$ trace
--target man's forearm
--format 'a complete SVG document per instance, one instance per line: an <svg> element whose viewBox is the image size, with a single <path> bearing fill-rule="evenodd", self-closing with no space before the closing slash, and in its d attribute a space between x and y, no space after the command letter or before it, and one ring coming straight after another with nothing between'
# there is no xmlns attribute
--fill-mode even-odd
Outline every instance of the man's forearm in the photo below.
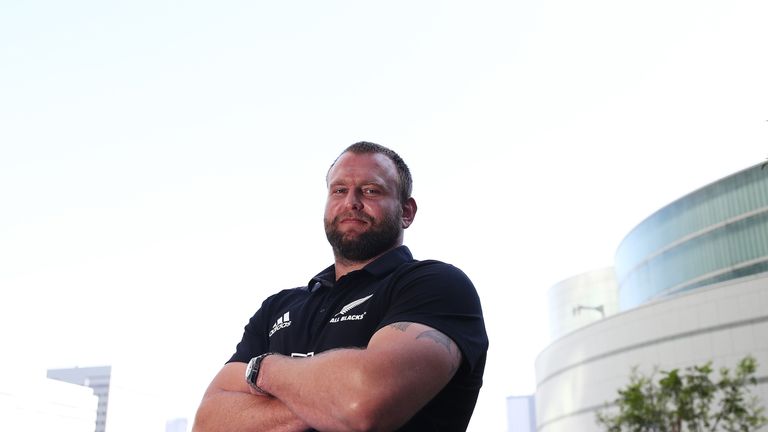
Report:
<svg viewBox="0 0 768 432"><path fill-rule="evenodd" d="M276 355L267 356L262 361L257 385L284 403L286 407L314 429L338 431L394 430L403 425L447 384L458 368L462 360L461 352L452 340L440 332L421 324L403 322L386 326L376 332L365 349L337 349L306 358L294 358Z"/></svg>
<svg viewBox="0 0 768 432"><path fill-rule="evenodd" d="M192 432L299 432L307 430L309 426L295 416L282 402L275 398L232 391L219 391L205 396L197 412Z"/></svg>
<svg viewBox="0 0 768 432"><path fill-rule="evenodd" d="M271 378L265 377L265 381L258 380L271 393L312 427L319 430L352 431L366 428L356 423L355 409L364 408L359 397L367 391L374 392L365 382L364 376L359 369L366 364L363 360L356 361L355 358L363 355L364 351L356 349L338 349L309 358L294 358L282 356L269 356L262 364L263 371Z"/></svg>

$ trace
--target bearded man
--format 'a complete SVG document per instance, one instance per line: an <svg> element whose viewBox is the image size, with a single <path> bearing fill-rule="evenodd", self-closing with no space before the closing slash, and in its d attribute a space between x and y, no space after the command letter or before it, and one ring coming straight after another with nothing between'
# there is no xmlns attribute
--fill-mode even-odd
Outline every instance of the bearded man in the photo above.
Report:
<svg viewBox="0 0 768 432"><path fill-rule="evenodd" d="M207 388L194 421L193 432L236 431L466 431L481 387L488 343L480 302L473 284L459 268L436 260L415 260L403 242L404 232L413 222L418 208L412 196L412 178L406 163L393 151L375 143L359 142L346 148L327 171L328 192L324 217L325 233L334 253L334 264L314 276L305 287L284 290L267 298L249 321L235 351Z"/></svg>

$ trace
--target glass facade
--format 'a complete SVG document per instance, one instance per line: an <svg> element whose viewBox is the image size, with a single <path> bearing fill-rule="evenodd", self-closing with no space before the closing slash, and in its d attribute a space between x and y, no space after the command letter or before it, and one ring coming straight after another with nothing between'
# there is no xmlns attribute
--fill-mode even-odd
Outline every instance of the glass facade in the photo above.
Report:
<svg viewBox="0 0 768 432"><path fill-rule="evenodd" d="M756 165L704 187L668 205L650 216L628 234L617 249L615 265L619 286L619 304L623 311L655 298L734 278L768 271L768 170Z"/></svg>

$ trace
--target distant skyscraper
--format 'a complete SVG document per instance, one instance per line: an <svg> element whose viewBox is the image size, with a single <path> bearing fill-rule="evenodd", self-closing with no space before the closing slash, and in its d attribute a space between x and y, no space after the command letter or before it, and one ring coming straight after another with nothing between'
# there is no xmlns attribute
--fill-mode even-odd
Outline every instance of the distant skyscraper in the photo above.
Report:
<svg viewBox="0 0 768 432"><path fill-rule="evenodd" d="M165 432L187 432L187 418L178 418L176 419L168 420L166 423L166 427Z"/></svg>
<svg viewBox="0 0 768 432"><path fill-rule="evenodd" d="M535 399L533 395L525 396L512 396L507 398L507 418L508 432L536 432L535 419Z"/></svg>
<svg viewBox="0 0 768 432"><path fill-rule="evenodd" d="M79 385L90 387L98 398L98 405L95 432L105 432L106 420L111 373L111 366L102 366L98 367L94 367L55 369L49 369L47 372L47 377L53 379Z"/></svg>

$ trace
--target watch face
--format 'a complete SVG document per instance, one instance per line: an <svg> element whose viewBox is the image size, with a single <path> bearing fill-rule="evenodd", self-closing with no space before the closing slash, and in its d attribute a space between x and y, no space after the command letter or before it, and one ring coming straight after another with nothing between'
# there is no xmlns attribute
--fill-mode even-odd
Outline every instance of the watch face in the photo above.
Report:
<svg viewBox="0 0 768 432"><path fill-rule="evenodd" d="M245 371L245 378L247 382L251 384L255 384L256 383L252 380L255 378L254 375L254 366L256 362L257 358L253 357L249 362Z"/></svg>
<svg viewBox="0 0 768 432"><path fill-rule="evenodd" d="M268 395L270 394L258 387L257 382L259 374L260 366L263 359L273 353L269 352L258 356L251 359L246 367L245 376L246 381L251 388L252 392L256 394Z"/></svg>

